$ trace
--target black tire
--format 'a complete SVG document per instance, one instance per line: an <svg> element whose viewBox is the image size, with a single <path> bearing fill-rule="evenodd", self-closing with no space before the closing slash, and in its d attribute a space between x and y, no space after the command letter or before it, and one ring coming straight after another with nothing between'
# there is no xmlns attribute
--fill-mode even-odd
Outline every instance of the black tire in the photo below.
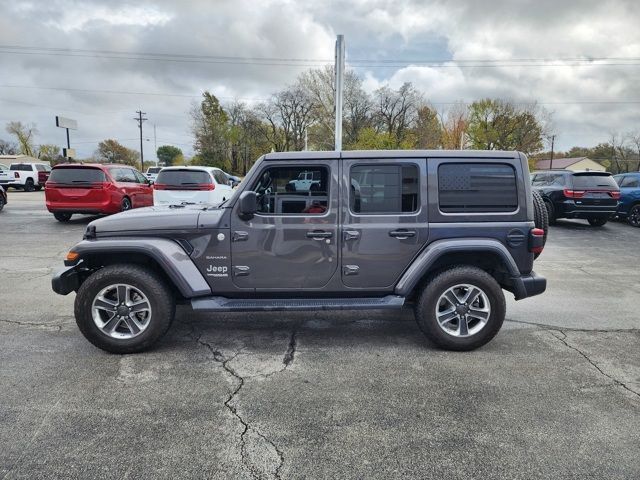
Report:
<svg viewBox="0 0 640 480"><path fill-rule="evenodd" d="M494 278L486 272L476 267L468 266L457 266L441 272L428 280L415 306L415 315L418 325L427 338L436 345L447 350L468 351L481 347L494 338L502 326L505 316L506 308L504 295L500 286ZM470 285L479 289L487 299L490 307L487 322L477 333L466 336L455 336L446 332L440 325L437 318L436 311L439 306L441 298L448 290L457 285Z"/></svg>
<svg viewBox="0 0 640 480"><path fill-rule="evenodd" d="M131 201L128 197L124 197L122 200L121 205L121 210L122 212L127 211L132 209L132 205Z"/></svg>
<svg viewBox="0 0 640 480"><path fill-rule="evenodd" d="M2 211L4 207L5 203L5 201L4 197L0 195L0 211Z"/></svg>
<svg viewBox="0 0 640 480"><path fill-rule="evenodd" d="M631 226L636 227L640 227L640 204L637 204L632 206L627 217L627 221Z"/></svg>
<svg viewBox="0 0 640 480"><path fill-rule="evenodd" d="M74 306L74 312L77 324L82 334L95 346L110 353L124 354L141 352L150 348L167 332L173 320L175 313L175 307L174 296L165 282L154 273L138 265L117 264L105 267L97 271L84 281L77 293ZM147 298L152 312L146 328L133 338L120 339L111 337L101 330L93 319L92 308L95 297L104 289L116 284L127 284L142 292Z"/></svg>
<svg viewBox="0 0 640 480"><path fill-rule="evenodd" d="M532 190L533 203L534 209L534 224L536 228L540 228L544 231L543 240L543 245L545 245L548 233L549 225L549 220L547 207L539 192L535 190ZM534 259L538 258L541 252L534 254Z"/></svg>
<svg viewBox="0 0 640 480"><path fill-rule="evenodd" d="M71 213L58 212L53 214L55 219L60 222L67 222L71 219L72 215Z"/></svg>
<svg viewBox="0 0 640 480"><path fill-rule="evenodd" d="M555 208L552 202L546 200L544 201L547 212L548 221L549 225L555 225L557 224L557 220L555 212Z"/></svg>
<svg viewBox="0 0 640 480"><path fill-rule="evenodd" d="M34 182L33 179L29 178L25 181L24 190L27 192L33 192L35 188Z"/></svg>
<svg viewBox="0 0 640 480"><path fill-rule="evenodd" d="M600 227L604 225L608 222L608 218L596 217L594 218L588 218L588 223L592 226L596 227Z"/></svg>

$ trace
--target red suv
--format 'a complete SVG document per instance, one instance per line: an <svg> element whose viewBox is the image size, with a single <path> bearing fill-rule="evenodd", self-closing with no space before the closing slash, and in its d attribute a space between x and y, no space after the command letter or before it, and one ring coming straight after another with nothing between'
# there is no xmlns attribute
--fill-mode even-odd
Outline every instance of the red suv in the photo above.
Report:
<svg viewBox="0 0 640 480"><path fill-rule="evenodd" d="M135 208L153 205L153 191L147 179L138 171L130 166L113 164L61 164L53 168L45 187L46 207L58 221L65 222L69 220L74 213L85 214L111 214Z"/></svg>

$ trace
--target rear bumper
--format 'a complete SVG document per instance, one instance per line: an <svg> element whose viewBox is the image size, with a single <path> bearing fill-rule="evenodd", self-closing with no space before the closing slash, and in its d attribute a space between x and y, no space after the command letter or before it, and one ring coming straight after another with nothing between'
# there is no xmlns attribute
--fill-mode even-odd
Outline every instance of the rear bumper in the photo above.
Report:
<svg viewBox="0 0 640 480"><path fill-rule="evenodd" d="M602 217L607 218L617 212L618 208L618 202L608 205L583 205L577 204L573 201L565 201L563 204L562 216L566 218L588 219L589 218Z"/></svg>
<svg viewBox="0 0 640 480"><path fill-rule="evenodd" d="M539 275L532 271L529 275L524 275L516 277L511 277L512 290L516 300L519 300L541 294L545 291L547 282L545 277Z"/></svg>
<svg viewBox="0 0 640 480"><path fill-rule="evenodd" d="M58 294L62 295L66 295L73 291L77 291L80 285L80 279L78 269L79 265L83 262L81 262L76 265L65 267L54 274L51 281L53 291Z"/></svg>

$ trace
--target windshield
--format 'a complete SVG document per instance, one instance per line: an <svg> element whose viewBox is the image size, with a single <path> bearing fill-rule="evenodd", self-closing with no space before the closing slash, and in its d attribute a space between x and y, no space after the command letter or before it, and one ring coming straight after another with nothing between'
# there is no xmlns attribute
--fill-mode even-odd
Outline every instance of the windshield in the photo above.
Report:
<svg viewBox="0 0 640 480"><path fill-rule="evenodd" d="M588 174L573 174L573 189L609 189L618 190L618 186L613 177L609 174Z"/></svg>
<svg viewBox="0 0 640 480"><path fill-rule="evenodd" d="M210 175L207 171L201 170L182 169L174 170L168 170L164 169L159 173L156 182L157 184L161 184L173 186L181 186L203 184L211 184L212 180Z"/></svg>
<svg viewBox="0 0 640 480"><path fill-rule="evenodd" d="M64 168L56 168L51 171L48 182L62 184L89 183L106 182L106 178L104 172L98 168L84 167L66 167Z"/></svg>

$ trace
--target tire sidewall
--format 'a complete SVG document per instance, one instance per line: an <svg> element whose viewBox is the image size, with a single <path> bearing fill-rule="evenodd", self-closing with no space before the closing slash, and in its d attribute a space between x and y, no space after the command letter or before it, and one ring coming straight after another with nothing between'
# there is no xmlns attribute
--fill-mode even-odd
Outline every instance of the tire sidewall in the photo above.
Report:
<svg viewBox="0 0 640 480"><path fill-rule="evenodd" d="M487 273L475 267L455 267L444 271L434 277L426 284L416 306L416 319L419 326L430 341L445 349L461 351L476 349L490 341L498 332L502 326L506 312L506 306L503 292L497 282ZM439 325L436 316L436 307L441 295L448 289L458 284L468 284L480 288L485 294L489 300L491 311L487 324L475 335L463 338L455 337L444 332Z"/></svg>
<svg viewBox="0 0 640 480"><path fill-rule="evenodd" d="M80 286L75 300L74 311L77 325L84 336L97 347L112 353L136 353L149 348L166 333L173 319L175 311L175 304L171 293L164 282L155 275L138 266L130 265L115 265L105 267L92 275ZM152 313L150 324L140 335L130 339L116 339L108 336L99 329L93 320L92 313L92 305L96 295L103 289L112 284L128 284L140 290L147 298L150 304Z"/></svg>
<svg viewBox="0 0 640 480"><path fill-rule="evenodd" d="M629 211L629 213L627 219L628 223L632 226L637 228L640 227L640 222L639 220L636 224L632 223L631 218L635 211L639 216L640 214L640 204L635 204Z"/></svg>
<svg viewBox="0 0 640 480"><path fill-rule="evenodd" d="M131 200L127 197L123 197L122 201L121 202L121 211L127 211L132 209L133 208ZM128 208L125 208L125 204L128 204Z"/></svg>
<svg viewBox="0 0 640 480"><path fill-rule="evenodd" d="M27 179L25 183L24 189L26 192L30 192L34 191L35 187L34 183L32 179Z"/></svg>

